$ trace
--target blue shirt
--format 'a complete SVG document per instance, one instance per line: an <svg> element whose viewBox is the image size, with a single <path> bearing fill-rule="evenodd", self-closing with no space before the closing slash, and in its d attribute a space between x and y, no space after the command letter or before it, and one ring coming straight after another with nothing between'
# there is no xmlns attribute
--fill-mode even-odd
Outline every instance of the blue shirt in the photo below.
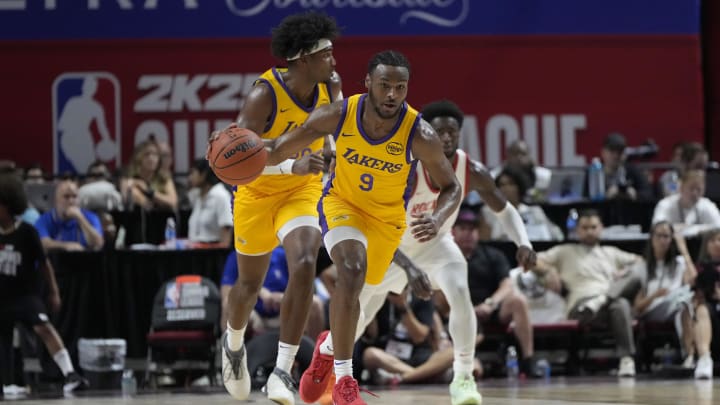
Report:
<svg viewBox="0 0 720 405"><path fill-rule="evenodd" d="M68 242L77 242L88 248L88 244L77 220L75 219L63 220L56 214L56 210L52 209L39 217L35 224L37 230L41 239L46 237L57 241ZM99 234L103 234L102 226L99 218L96 214L89 210L81 209L82 213L86 219Z"/></svg>
<svg viewBox="0 0 720 405"><path fill-rule="evenodd" d="M289 274L285 252L283 248L279 246L272 251L269 267L264 280L263 287L272 292L284 292L287 287ZM238 266L235 252L231 252L226 261L222 278L221 285L233 285L238 277ZM263 317L272 317L277 316L280 312L265 310L262 301L258 298L254 309Z"/></svg>

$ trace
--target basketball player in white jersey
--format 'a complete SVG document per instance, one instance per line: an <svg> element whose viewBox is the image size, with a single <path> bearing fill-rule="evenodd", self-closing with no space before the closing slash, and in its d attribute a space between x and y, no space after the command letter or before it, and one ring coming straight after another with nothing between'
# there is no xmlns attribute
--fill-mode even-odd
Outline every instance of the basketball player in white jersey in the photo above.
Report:
<svg viewBox="0 0 720 405"><path fill-rule="evenodd" d="M477 322L468 287L468 273L466 259L454 241L450 231L458 215L459 206L438 231L434 238L426 242L419 242L414 238L410 228L404 233L401 244L389 269L380 285L372 286L366 284L360 296L362 311L356 333L362 334L383 304L389 292L400 293L408 283L407 270L415 292L423 298L429 298L430 288L442 290L450 305L449 331L454 345L454 378L450 386L451 401L453 405L466 405L481 404L482 398L472 377ZM423 118L431 124L440 136L446 156L452 164L464 194L475 189L496 215L518 247L517 258L519 264L526 267L534 267L536 255L528 238L524 224L519 214L513 206L509 204L496 187L493 179L481 164L470 159L464 151L458 149L459 136L464 116L461 110L452 102L443 100L431 103L422 110ZM415 174L415 186L407 207L407 222L411 223L416 217L434 210L438 191L419 162ZM420 269L429 275L432 288L422 275Z"/></svg>

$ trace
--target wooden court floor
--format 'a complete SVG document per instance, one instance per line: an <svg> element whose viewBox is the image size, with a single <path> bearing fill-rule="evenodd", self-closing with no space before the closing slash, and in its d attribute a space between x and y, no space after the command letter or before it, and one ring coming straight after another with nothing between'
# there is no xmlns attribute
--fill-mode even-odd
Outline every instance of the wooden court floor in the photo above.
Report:
<svg viewBox="0 0 720 405"><path fill-rule="evenodd" d="M548 381L515 383L502 380L492 380L480 383L480 388L483 395L483 405L516 404L527 405L568 404L596 404L701 405L720 404L720 381L670 380L619 380L615 378L554 378ZM270 405L275 403L267 400L261 393L253 393L249 401L245 402L236 401L218 387L207 390L175 392L142 393L132 397L123 397L119 395L89 393L71 398L54 398L50 397L21 399L16 402L21 405L38 404L62 405L71 404L138 404L171 405L200 404L205 405L247 403L262 405ZM446 386L431 385L402 388L373 390L380 398L373 398L364 393L364 397L368 404L416 405L430 405L449 404L449 398ZM298 405L303 403L296 399Z"/></svg>

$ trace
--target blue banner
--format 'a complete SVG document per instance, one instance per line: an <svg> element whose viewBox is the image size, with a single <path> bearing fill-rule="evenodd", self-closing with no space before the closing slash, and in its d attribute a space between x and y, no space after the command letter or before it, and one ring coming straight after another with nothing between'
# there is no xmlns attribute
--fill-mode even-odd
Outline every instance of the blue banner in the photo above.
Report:
<svg viewBox="0 0 720 405"><path fill-rule="evenodd" d="M268 37L272 27L289 14L312 10L321 10L336 18L345 36L491 35L604 34L697 34L699 29L700 0L0 0L0 40L43 39L196 38Z"/></svg>

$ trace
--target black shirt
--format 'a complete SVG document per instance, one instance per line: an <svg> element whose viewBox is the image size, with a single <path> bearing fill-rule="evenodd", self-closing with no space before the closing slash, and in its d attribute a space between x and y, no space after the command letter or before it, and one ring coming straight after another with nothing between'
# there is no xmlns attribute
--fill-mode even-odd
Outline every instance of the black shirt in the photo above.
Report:
<svg viewBox="0 0 720 405"><path fill-rule="evenodd" d="M468 260L468 277L470 294L473 305L478 305L491 296L499 288L500 284L505 278L509 277L510 264L503 252L496 248L480 244L472 253Z"/></svg>
<svg viewBox="0 0 720 405"><path fill-rule="evenodd" d="M20 222L19 226L12 232L8 234L0 234L0 301L9 301L16 297L24 295L36 295L41 293L41 275L37 265L45 260L45 254L38 234L34 227L24 222Z"/></svg>
<svg viewBox="0 0 720 405"><path fill-rule="evenodd" d="M384 347L390 339L405 342L411 342L410 338L403 326L399 326L403 316L390 301L386 301L382 308L379 311L376 317L378 324L378 339L371 345L380 347ZM432 300L425 301L413 296L409 306L414 315L418 321L433 329L433 315L435 311ZM430 339L426 339L425 341L419 344L413 344L415 350L416 349L425 347L432 348Z"/></svg>

